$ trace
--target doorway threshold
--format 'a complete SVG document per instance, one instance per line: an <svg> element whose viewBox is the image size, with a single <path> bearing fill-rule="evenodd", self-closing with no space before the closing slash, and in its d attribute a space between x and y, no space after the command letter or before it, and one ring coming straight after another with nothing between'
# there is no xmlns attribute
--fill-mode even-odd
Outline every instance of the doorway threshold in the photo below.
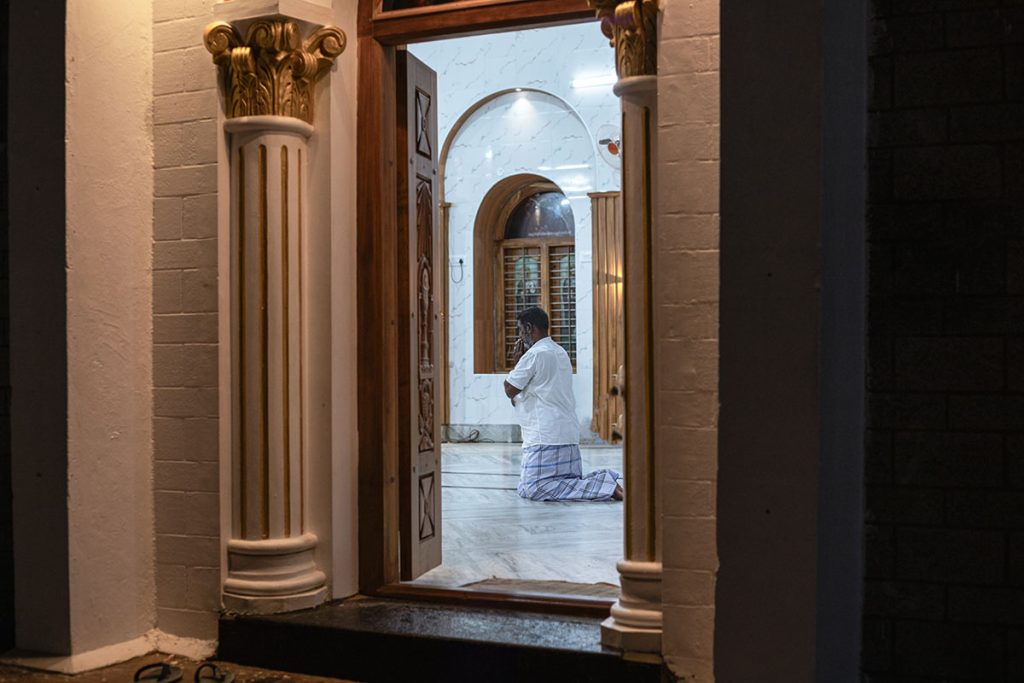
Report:
<svg viewBox="0 0 1024 683"><path fill-rule="evenodd" d="M596 618L600 621L607 617L614 600L568 595L558 595L542 592L536 593L520 590L513 593L508 591L423 585L412 581L382 586L372 596L384 599L434 603L460 607L477 608L589 617Z"/></svg>
<svg viewBox="0 0 1024 683"><path fill-rule="evenodd" d="M632 661L600 645L600 618L521 612L358 596L307 610L277 615L227 615L221 618L219 659L241 664L360 681L414 680L419 681L594 681L662 681L662 667L658 664Z"/></svg>

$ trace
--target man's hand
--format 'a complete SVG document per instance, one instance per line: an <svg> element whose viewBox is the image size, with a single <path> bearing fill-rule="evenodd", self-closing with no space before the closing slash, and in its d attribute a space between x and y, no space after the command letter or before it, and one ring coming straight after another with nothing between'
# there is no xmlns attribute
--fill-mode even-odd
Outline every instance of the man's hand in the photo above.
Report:
<svg viewBox="0 0 1024 683"><path fill-rule="evenodd" d="M518 363L518 362L526 351L526 348L523 341L521 337L517 339L517 340L513 348L512 353L512 357L513 363Z"/></svg>

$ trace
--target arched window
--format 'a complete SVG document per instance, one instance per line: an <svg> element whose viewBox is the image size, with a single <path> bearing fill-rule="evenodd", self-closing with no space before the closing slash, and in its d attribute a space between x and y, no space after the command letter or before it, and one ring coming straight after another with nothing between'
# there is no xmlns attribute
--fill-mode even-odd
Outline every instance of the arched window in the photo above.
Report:
<svg viewBox="0 0 1024 683"><path fill-rule="evenodd" d="M512 368L512 353L517 337L516 315L528 306L540 306L549 313L551 338L566 349L574 365L576 361L575 223L569 200L555 184L543 177L524 174L501 180L486 196L477 217L474 261L475 371L482 373L504 372Z"/></svg>
<svg viewBox="0 0 1024 683"><path fill-rule="evenodd" d="M540 306L550 315L550 337L567 351L574 365L576 358L575 249L574 245L575 225L569 201L560 191L540 191L521 200L512 211L506 223L503 238L497 245L498 268L502 274L501 309L503 355L506 369L512 367L512 352L518 335L516 318L519 312L530 306Z"/></svg>

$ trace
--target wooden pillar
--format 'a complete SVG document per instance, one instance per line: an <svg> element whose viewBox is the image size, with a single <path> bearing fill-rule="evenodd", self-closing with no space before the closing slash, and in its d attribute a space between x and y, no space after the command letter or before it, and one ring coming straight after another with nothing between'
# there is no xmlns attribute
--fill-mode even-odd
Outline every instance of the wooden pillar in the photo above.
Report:
<svg viewBox="0 0 1024 683"><path fill-rule="evenodd" d="M661 651L662 618L661 587L662 568L659 535L660 502L657 498L652 364L653 350L651 293L652 211L655 204L654 178L657 116L656 36L657 0L590 0L601 19L602 30L615 48L618 79L615 89L622 105L622 211L624 246L625 354L625 422L624 467L626 479L625 510L625 557L617 564L622 592L602 626L602 643L607 646L628 652L656 655Z"/></svg>

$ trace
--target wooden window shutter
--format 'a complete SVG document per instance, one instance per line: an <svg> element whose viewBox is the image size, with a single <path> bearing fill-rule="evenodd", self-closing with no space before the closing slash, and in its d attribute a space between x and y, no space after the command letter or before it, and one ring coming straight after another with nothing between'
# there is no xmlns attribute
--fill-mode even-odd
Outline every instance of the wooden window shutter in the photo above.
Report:
<svg viewBox="0 0 1024 683"><path fill-rule="evenodd" d="M614 443L622 440L624 432L624 405L622 389L625 358L623 300L623 225L620 192L591 193L592 206L593 292L594 333L593 338L594 360L594 408L592 429L606 441Z"/></svg>

